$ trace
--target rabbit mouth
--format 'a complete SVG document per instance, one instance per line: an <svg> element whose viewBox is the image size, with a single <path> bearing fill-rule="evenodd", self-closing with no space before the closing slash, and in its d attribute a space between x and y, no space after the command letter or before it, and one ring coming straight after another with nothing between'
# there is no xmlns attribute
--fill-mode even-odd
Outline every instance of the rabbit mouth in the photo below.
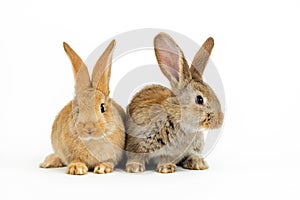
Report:
<svg viewBox="0 0 300 200"><path fill-rule="evenodd" d="M101 140L105 138L109 135L110 135L110 134L104 131L96 130L81 130L79 133L78 138L83 141L89 141L93 140L95 141L97 140Z"/></svg>
<svg viewBox="0 0 300 200"><path fill-rule="evenodd" d="M80 136L79 139L83 141L98 140L100 140L105 138L109 135L105 134L100 135L102 136L95 136L97 137L93 136L83 136L85 137Z"/></svg>
<svg viewBox="0 0 300 200"><path fill-rule="evenodd" d="M201 123L201 127L205 129L217 129L221 127L221 124L217 123L213 123L204 121L202 122Z"/></svg>
<svg viewBox="0 0 300 200"><path fill-rule="evenodd" d="M205 129L217 129L221 127L223 120L223 115L221 114L217 114L217 115L212 113L208 113L206 117L202 122L201 120L201 127Z"/></svg>

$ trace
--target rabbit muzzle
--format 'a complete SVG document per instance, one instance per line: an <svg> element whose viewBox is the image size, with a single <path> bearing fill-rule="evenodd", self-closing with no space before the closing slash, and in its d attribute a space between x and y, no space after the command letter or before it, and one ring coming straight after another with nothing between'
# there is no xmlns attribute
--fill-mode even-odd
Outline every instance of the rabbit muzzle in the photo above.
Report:
<svg viewBox="0 0 300 200"><path fill-rule="evenodd" d="M203 121L201 121L201 127L207 129L215 129L220 128L223 122L223 120L224 116L222 112L216 112L218 113L210 112L208 113L206 113L206 115Z"/></svg>
<svg viewBox="0 0 300 200"><path fill-rule="evenodd" d="M102 135L103 135L104 131L99 126L98 122L78 122L76 126L77 132L78 133L80 138L97 138Z"/></svg>

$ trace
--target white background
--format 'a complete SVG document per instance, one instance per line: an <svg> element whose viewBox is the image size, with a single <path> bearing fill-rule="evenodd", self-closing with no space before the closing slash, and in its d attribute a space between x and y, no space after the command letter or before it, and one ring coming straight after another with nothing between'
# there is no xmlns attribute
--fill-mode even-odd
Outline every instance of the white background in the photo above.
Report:
<svg viewBox="0 0 300 200"><path fill-rule="evenodd" d="M88 199L112 199L116 198L137 199L178 198L213 199L299 199L300 169L299 155L300 83L299 75L300 59L299 1L213 1L118 1L84 1L80 3L76 1L13 1L0 2L0 27L1 89L0 188L0 199L52 199L57 198ZM148 27L169 29L179 32L200 43L210 36L215 37L215 46L212 58L223 80L226 94L226 120L223 134L215 149L207 158L211 169L204 171L189 171L180 169L177 173L166 175L158 174L152 171L135 175L125 173L122 168L109 175L95 175L91 173L85 176L77 177L64 174L65 169L39 169L38 165L51 150L50 139L51 126L56 114L73 96L73 80L70 62L63 51L62 42L67 41L84 59L102 42L115 35L135 29ZM114 81L125 74L127 70L119 68L113 70Z"/></svg>

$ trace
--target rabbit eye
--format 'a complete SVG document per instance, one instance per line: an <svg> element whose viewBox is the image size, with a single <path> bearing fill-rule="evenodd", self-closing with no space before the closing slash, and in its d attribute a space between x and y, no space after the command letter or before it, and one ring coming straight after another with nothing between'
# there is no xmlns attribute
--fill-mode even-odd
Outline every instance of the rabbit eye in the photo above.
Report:
<svg viewBox="0 0 300 200"><path fill-rule="evenodd" d="M79 114L79 108L77 108L76 111L77 114Z"/></svg>
<svg viewBox="0 0 300 200"><path fill-rule="evenodd" d="M204 100L202 96L198 95L196 98L195 102L197 103L195 104L203 105L204 104Z"/></svg>
<svg viewBox="0 0 300 200"><path fill-rule="evenodd" d="M105 111L104 104L103 102L100 106L101 113L104 113Z"/></svg>

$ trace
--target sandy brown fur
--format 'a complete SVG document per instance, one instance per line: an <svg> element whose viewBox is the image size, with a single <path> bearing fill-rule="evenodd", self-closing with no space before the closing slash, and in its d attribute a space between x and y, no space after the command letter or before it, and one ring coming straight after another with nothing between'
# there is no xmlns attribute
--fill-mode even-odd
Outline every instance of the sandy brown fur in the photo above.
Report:
<svg viewBox="0 0 300 200"><path fill-rule="evenodd" d="M67 174L80 175L86 174L88 170L92 170L96 173L108 173L113 171L114 167L121 159L125 143L125 126L124 128L125 113L121 107L113 100L109 96L109 82L112 53L115 43L113 40L99 59L94 68L92 79L91 81L86 67L78 55L64 42L64 47L68 55L72 62L75 81L75 95L74 100L70 101L60 112L53 123L51 138L54 153L47 157L40 166L44 168L67 166Z"/></svg>
<svg viewBox="0 0 300 200"><path fill-rule="evenodd" d="M136 94L128 107L128 113L130 117L127 123L128 125L127 129L130 134L127 135L127 139L129 142L127 143L126 150L130 152L133 151L137 153L148 153L156 151L169 142L170 142L180 128L178 123L174 122L179 120L175 118L179 117L173 114L176 112L169 106L169 101L174 98L174 102L173 106L178 106L177 100L172 92L168 89L162 86L158 85L152 85L145 88ZM132 140L136 140L137 142L131 143ZM145 129L142 133L140 129ZM157 119L159 115L159 121ZM146 129L143 127L147 127Z"/></svg>
<svg viewBox="0 0 300 200"><path fill-rule="evenodd" d="M72 114L72 101L66 105L57 117L53 125L51 138L52 144L55 154L59 156L63 163L67 164L75 161L78 162L82 162L86 164L89 169L93 169L99 162L99 158L101 154L97 156L92 155L92 151L89 150L86 145L82 140L78 139L78 134L71 132L69 126L65 122L73 119ZM114 134L108 136L107 140L100 141L96 144L102 146L105 144L111 145L113 147L118 151L124 149L125 138L124 137L124 130L115 127ZM117 161L121 159L122 151L117 154L113 156L114 152L111 152L112 155L109 156L115 165Z"/></svg>

